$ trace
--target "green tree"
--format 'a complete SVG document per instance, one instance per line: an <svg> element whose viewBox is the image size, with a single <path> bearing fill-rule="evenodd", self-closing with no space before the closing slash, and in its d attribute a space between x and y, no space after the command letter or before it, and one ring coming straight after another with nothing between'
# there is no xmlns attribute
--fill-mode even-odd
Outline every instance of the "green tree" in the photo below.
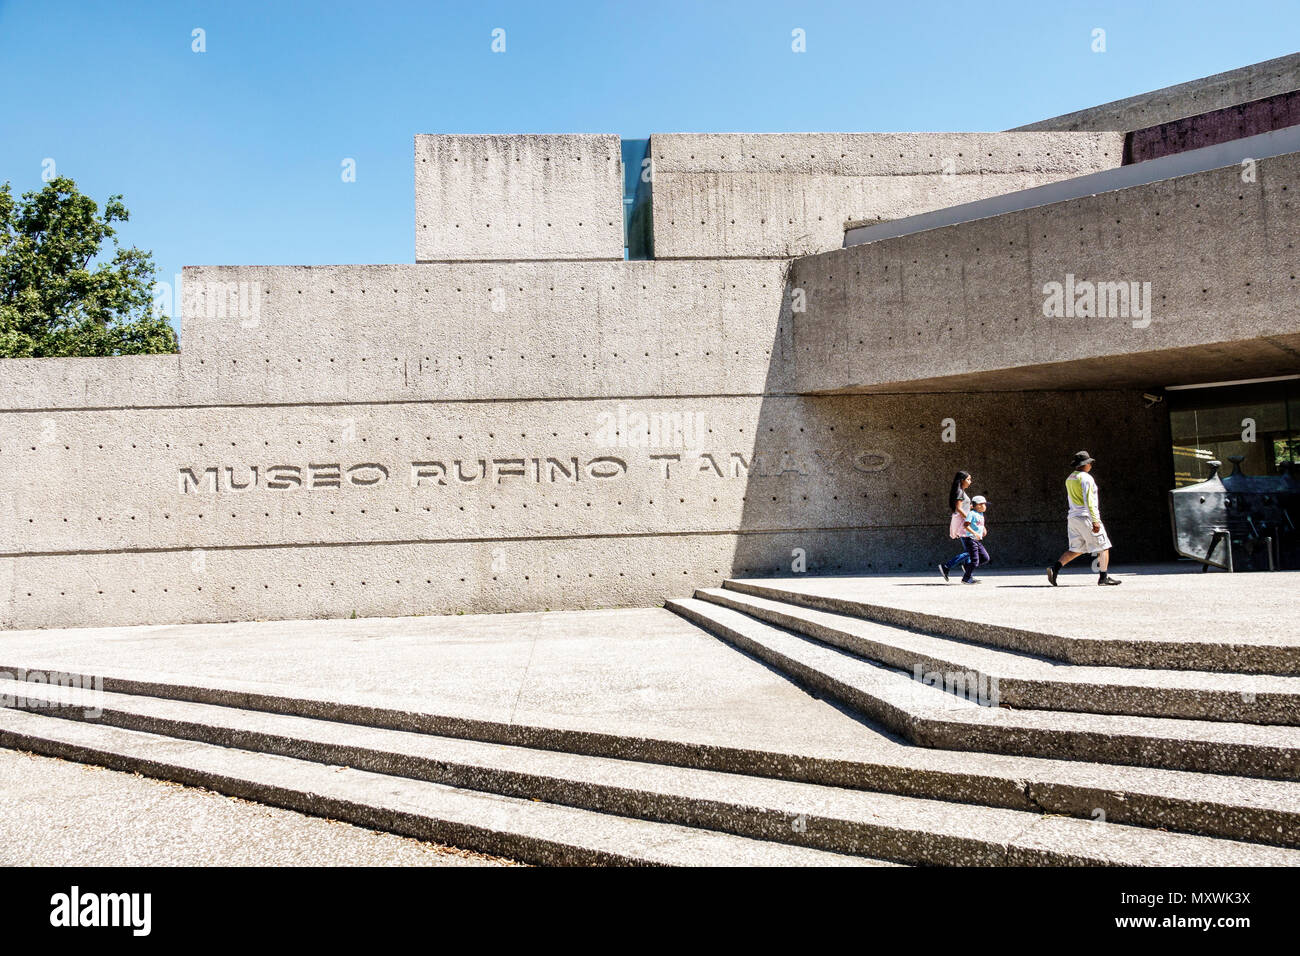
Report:
<svg viewBox="0 0 1300 956"><path fill-rule="evenodd" d="M110 196L102 213L93 199L80 193L73 179L60 177L15 201L8 182L0 186L0 357L103 356L177 351L177 339L167 317L153 315L151 290L155 269L151 253L118 245L114 223L128 221L129 215L120 195ZM111 259L102 253L108 240L112 242Z"/></svg>

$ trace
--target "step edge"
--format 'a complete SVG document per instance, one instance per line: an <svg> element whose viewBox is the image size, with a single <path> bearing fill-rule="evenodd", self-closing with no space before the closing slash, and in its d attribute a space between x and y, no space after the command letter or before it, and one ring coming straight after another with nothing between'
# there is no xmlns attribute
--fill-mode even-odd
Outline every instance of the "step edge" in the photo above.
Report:
<svg viewBox="0 0 1300 956"><path fill-rule="evenodd" d="M527 832L527 827L460 820L425 809L402 809L374 802L358 803L345 796L323 794L309 781L300 786L255 779L248 773L228 774L190 765L174 756L161 758L129 752L112 740L95 744L39 731L15 730L0 723L0 747L53 756L198 787L305 814L340 820L359 826L544 865L709 865L694 848L687 847L685 854L665 841L654 842L643 853L619 852L596 845L600 840L580 842L578 838L562 840ZM679 831L691 831L684 836L760 845L789 851L797 860L803 854L848 858L866 865L889 862L816 848L756 839L735 834L514 797L400 776L409 786L426 786L478 798L510 801L519 812L531 812L536 807L597 817L608 826L633 828L673 836ZM106 725L86 724L96 730L128 735L142 746L157 738L215 751L240 749ZM307 764L317 769L331 765L268 752L240 751L248 756ZM356 768L346 768L365 777L393 777Z"/></svg>
<svg viewBox="0 0 1300 956"><path fill-rule="evenodd" d="M1291 781L1300 780L1300 765L1284 774L1275 761L1289 757L1293 763L1300 755L1300 743L1291 748L1261 742L1196 739L1190 741L1176 736L1078 728L1063 730L1027 724L1016 726L975 719L975 709L933 710L922 713L908 713L908 720L889 723L872 715L880 709L876 701L870 699L863 713L916 744L944 749L985 751L1013 756L1034 756L1049 759L1071 759L1132 766ZM838 691L846 682L805 662L799 662L814 687L856 709L865 689L848 684L848 691L841 696ZM1125 754L1123 744L1179 748L1185 753L1176 765L1172 754L1158 763L1113 760L1114 756ZM1067 755L1087 738L1104 736L1109 759L1100 760L1095 757L1047 756L1040 748L1050 743L1065 745ZM1065 715L1101 721L1120 715L1059 711L999 710L1002 714L1033 715L1057 718ZM1276 725L1261 725L1137 716L1125 719L1250 728ZM1236 754L1232 769L1209 769L1221 756L1212 752L1217 748ZM760 627L779 629L729 608L700 601L702 607L713 607L742 618ZM1012 741L995 739L999 732L1040 740L1044 743L1022 743L1009 750ZM716 631L697 620L697 611L681 599L673 604L689 611L688 618L716 635ZM809 638L794 634L785 636L811 643ZM879 702L895 709L903 709L896 703ZM894 672L899 679L911 681L905 674ZM769 649L771 653L787 656L781 650ZM756 643L759 639L746 636L745 640ZM1242 767L1251 764L1251 773Z"/></svg>
<svg viewBox="0 0 1300 956"><path fill-rule="evenodd" d="M998 670L984 666L977 662L959 660L969 643L957 638L920 633L924 637L955 645L952 659L939 659L931 650L910 650L901 644L852 633L834 621L823 622L803 615L816 614L876 624L880 623L803 605L788 604L750 594L719 589L699 589L695 599L721 606L882 665L898 669L897 655L912 655L928 669L975 672L996 680L1013 708L1072 712L1069 706L1044 706L1031 699L1037 694L1067 696L1073 692L1086 697L1088 693L1136 696L1140 703L1154 696L1164 699L1174 694L1203 699L1188 702L1201 708L1201 714L1170 715L1158 712L1154 702L1144 712L1118 708L1135 705L1117 700L1114 709L1078 712L1276 726L1300 726L1300 710L1289 719L1282 719L1287 704L1300 704L1300 685L1295 692L1261 690L1255 693L1254 720L1216 716L1212 708L1236 708L1240 714L1242 689L1148 685L1118 681L1128 671L1174 675L1184 674L1251 679L1300 680L1293 675L1263 675L1222 671L1198 671L1175 669L1104 667L1040 661L1044 667L1115 671L1113 682L1090 675L1068 680L1064 675L1022 673ZM1003 648L974 645L977 654L1018 654ZM915 634L919 632L899 628L901 633ZM764 601L764 605L751 605L747 601Z"/></svg>

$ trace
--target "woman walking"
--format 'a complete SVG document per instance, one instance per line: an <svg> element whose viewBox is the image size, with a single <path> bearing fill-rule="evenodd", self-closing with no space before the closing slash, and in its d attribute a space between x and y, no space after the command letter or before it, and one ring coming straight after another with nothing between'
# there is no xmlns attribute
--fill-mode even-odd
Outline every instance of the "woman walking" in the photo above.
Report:
<svg viewBox="0 0 1300 956"><path fill-rule="evenodd" d="M966 490L972 484L972 477L968 472L960 470L955 473L948 496L948 507L950 514L949 535L951 539L963 541L963 550L948 561L939 564L938 568L945 581L949 580L950 571L956 566L971 561L971 556L966 546L966 540L969 534L967 527L971 510L971 499Z"/></svg>

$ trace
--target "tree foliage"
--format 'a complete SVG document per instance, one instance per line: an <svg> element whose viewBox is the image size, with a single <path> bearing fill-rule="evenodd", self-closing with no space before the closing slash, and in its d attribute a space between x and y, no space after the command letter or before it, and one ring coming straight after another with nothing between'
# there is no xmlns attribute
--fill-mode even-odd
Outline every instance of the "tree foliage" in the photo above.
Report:
<svg viewBox="0 0 1300 956"><path fill-rule="evenodd" d="M95 201L79 192L73 180L62 176L15 200L8 183L0 185L0 357L103 356L177 351L177 339L167 317L153 315L151 289L155 270L151 252L119 247L113 223L128 221L129 215L120 195L110 196L101 213ZM111 241L111 258L104 248Z"/></svg>

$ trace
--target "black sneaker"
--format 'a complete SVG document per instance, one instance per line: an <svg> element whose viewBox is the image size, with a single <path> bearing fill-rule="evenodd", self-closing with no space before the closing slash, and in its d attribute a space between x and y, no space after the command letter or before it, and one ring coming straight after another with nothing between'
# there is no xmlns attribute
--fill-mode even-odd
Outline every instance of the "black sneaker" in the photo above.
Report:
<svg viewBox="0 0 1300 956"><path fill-rule="evenodd" d="M1120 580L1110 576L1103 578L1099 578L1098 584L1102 586L1115 585L1119 585L1122 583Z"/></svg>
<svg viewBox="0 0 1300 956"><path fill-rule="evenodd" d="M1053 587L1057 586L1057 578L1058 572L1055 567L1049 567L1047 570L1047 575L1049 582Z"/></svg>
<svg viewBox="0 0 1300 956"><path fill-rule="evenodd" d="M949 580L949 569L945 564L941 563L937 566L944 579L947 583Z"/></svg>
<svg viewBox="0 0 1300 956"><path fill-rule="evenodd" d="M980 579L967 578L963 578L961 582L963 584L978 584L982 583Z"/></svg>

